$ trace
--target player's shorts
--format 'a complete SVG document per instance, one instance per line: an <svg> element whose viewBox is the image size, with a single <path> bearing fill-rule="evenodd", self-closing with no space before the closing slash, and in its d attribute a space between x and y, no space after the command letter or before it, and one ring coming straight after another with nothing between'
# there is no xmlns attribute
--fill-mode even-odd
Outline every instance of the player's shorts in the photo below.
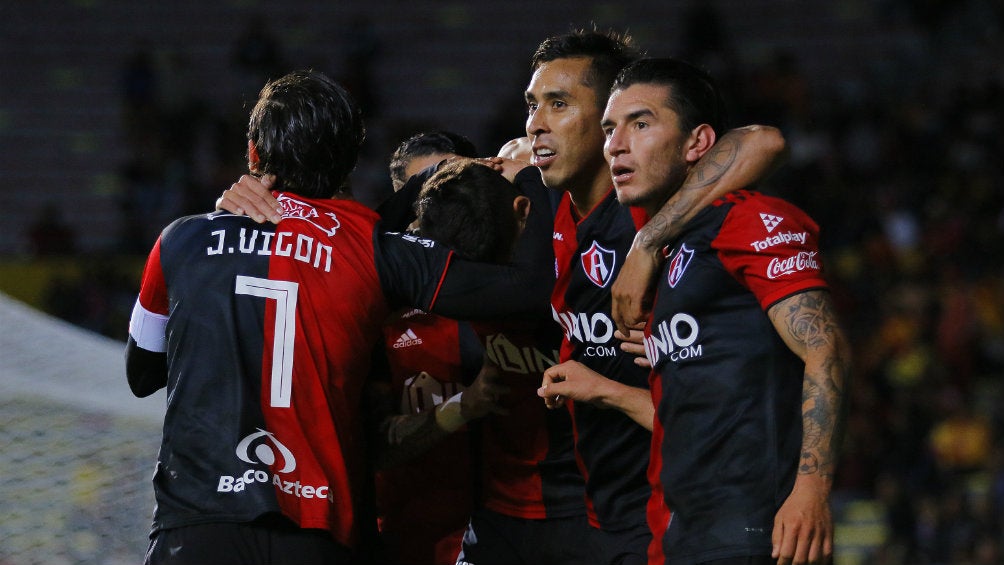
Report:
<svg viewBox="0 0 1004 565"><path fill-rule="evenodd" d="M285 519L261 519L253 522L241 523L210 523L160 530L153 537L144 561L145 565L351 565L358 562L353 553L346 547L334 541L326 530L302 529Z"/></svg>
<svg viewBox="0 0 1004 565"><path fill-rule="evenodd" d="M474 512L464 536L461 551L457 559L457 565L534 565L544 563L551 565L587 565L595 563L595 553L590 526L585 515L568 517L540 519L527 519L507 516L482 508Z"/></svg>
<svg viewBox="0 0 1004 565"><path fill-rule="evenodd" d="M648 561L647 551L652 539L652 534L646 522L633 527L615 531L593 529L597 558L596 562L602 565L647 565Z"/></svg>

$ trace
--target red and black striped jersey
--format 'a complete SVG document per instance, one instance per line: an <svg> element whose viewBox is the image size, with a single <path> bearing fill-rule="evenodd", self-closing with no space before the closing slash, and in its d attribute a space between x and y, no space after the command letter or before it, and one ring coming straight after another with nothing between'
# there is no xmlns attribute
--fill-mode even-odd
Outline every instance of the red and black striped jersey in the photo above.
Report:
<svg viewBox="0 0 1004 565"><path fill-rule="evenodd" d="M660 276L652 316L646 330L646 350L653 369L657 449L653 449L652 474L658 476L665 504L674 511L669 525L655 523L654 540L667 563L692 563L737 556L770 555L774 515L793 487L801 442L801 398L804 364L782 341L765 312L777 301L803 291L826 288L818 250L818 227L805 213L783 200L740 190L700 211L668 248L667 263Z"/></svg>
<svg viewBox="0 0 1004 565"><path fill-rule="evenodd" d="M471 439L465 427L446 437L427 451L404 464L379 471L376 476L376 497L379 527L387 562L429 565L454 563L474 504L473 495L474 478L471 454ZM384 345L389 368L390 389L398 414L419 414L433 409L445 400L463 391L481 369L483 353L481 343L469 324L414 309L395 314L383 327Z"/></svg>
<svg viewBox="0 0 1004 565"><path fill-rule="evenodd" d="M648 371L636 365L633 357L620 349L620 341L614 337L615 326L610 316L611 300L610 287L618 274L637 230L647 220L641 211L620 205L612 188L584 218L578 218L567 192L557 208L553 238L557 281L551 298L552 314L564 332L561 348L561 361L576 360L605 377L635 387L648 388ZM616 530L644 524L650 489L646 476L651 438L651 433L620 411L600 408L586 403L567 402L574 419L576 451L584 474L591 522L595 527Z"/></svg>
<svg viewBox="0 0 1004 565"><path fill-rule="evenodd" d="M244 521L279 509L302 527L328 529L341 544L352 545L357 537L360 493L367 493L360 411L361 391L389 304L409 303L427 308L433 301L451 254L429 241L380 233L375 213L350 200L314 200L278 194L285 212L278 226L256 224L248 218L224 214L190 216L177 220L165 229L149 256L130 332L141 348L158 351L136 320L167 317L160 335L168 363L167 402L163 438L154 478L156 501L154 529L217 521Z"/></svg>
<svg viewBox="0 0 1004 565"><path fill-rule="evenodd" d="M482 503L487 508L504 515L529 519L557 518L584 515L586 510L583 494L585 485L576 463L571 419L566 411L549 410L536 393L542 382L543 372L557 362L561 336L550 319L546 295L534 309L535 315L516 320L473 324L482 341L487 359L498 366L510 391L502 402L508 414L487 416L480 424L482 471ZM553 253L550 238L553 228L552 191L543 185L538 168L528 167L516 175L515 184L532 202L530 212L512 260L541 273L547 284L542 287L548 294L553 286ZM530 297L523 296L519 301L526 302Z"/></svg>

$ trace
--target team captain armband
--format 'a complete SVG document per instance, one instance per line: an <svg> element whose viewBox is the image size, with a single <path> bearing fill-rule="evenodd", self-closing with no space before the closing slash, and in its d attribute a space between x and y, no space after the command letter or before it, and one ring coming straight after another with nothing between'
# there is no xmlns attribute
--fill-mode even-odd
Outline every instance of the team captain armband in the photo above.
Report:
<svg viewBox="0 0 1004 565"><path fill-rule="evenodd" d="M132 312L129 325L129 334L136 342L140 348L150 352L161 353L166 351L166 328L168 317L164 315L148 311L137 300Z"/></svg>

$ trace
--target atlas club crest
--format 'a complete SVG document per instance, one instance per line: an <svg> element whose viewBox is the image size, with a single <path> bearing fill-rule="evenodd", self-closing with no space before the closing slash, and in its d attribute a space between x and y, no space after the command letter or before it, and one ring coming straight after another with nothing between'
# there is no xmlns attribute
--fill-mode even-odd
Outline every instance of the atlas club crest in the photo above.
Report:
<svg viewBox="0 0 1004 565"><path fill-rule="evenodd" d="M590 248L581 254L581 262L584 272L588 279L597 286L602 288L607 286L612 278L616 263L616 256L615 252L602 247L594 240Z"/></svg>
<svg viewBox="0 0 1004 565"><path fill-rule="evenodd" d="M675 288L681 279L686 269L694 256L694 251L687 248L685 244L681 244L681 247L671 261L668 268L668 283L671 288Z"/></svg>

